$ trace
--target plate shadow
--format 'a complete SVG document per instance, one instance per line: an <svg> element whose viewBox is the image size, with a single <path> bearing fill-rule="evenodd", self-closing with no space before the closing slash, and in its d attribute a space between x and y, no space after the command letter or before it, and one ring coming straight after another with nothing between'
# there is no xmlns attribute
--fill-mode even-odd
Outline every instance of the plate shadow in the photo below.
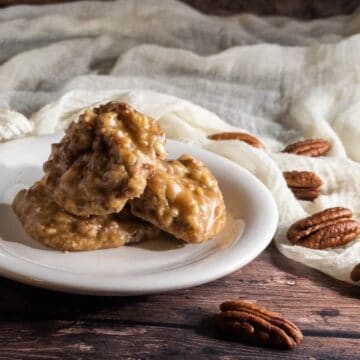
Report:
<svg viewBox="0 0 360 360"><path fill-rule="evenodd" d="M20 243L29 247L42 250L47 248L31 238L24 230L20 222L17 218L10 205L2 203L0 206L0 237L5 241Z"/></svg>

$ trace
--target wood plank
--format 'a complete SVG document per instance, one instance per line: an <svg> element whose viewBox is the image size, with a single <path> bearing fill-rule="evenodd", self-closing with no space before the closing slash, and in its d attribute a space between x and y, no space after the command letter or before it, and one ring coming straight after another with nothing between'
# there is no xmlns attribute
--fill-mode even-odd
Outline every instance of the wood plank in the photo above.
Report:
<svg viewBox="0 0 360 360"><path fill-rule="evenodd" d="M278 351L258 348L224 340L217 337L214 332L209 330L205 332L198 328L176 328L134 325L131 326L117 323L106 324L108 323L35 320L22 322L3 321L0 325L0 359L57 359L108 358L153 359L157 358L172 359L228 359L232 358L251 359L310 359L355 359L359 354L360 339L331 338L327 339L310 336L306 337L302 345L294 351Z"/></svg>
<svg viewBox="0 0 360 360"><path fill-rule="evenodd" d="M76 0L0 0L0 5L1 7L19 5L43 5L50 4L61 3L72 2ZM78 0L76 1L80 1L82 0Z"/></svg>
<svg viewBox="0 0 360 360"><path fill-rule="evenodd" d="M211 283L191 289L157 295L125 298L80 296L52 292L21 285L8 280L0 280L0 316L5 319L22 318L45 318L71 320L118 320L146 324L194 326L218 311L218 305L226 299L241 298L257 302L281 313L298 324L304 330L310 330L320 333L328 331L332 333L360 331L354 324L355 319L359 323L359 307L360 289L332 279L316 271L284 258L274 247L271 247L258 258L240 271Z"/></svg>

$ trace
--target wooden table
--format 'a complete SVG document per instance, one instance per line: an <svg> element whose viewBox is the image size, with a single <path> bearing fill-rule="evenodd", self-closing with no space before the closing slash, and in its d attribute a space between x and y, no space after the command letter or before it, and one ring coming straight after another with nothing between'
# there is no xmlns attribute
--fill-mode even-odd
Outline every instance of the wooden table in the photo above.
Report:
<svg viewBox="0 0 360 360"><path fill-rule="evenodd" d="M122 298L80 296L51 292L22 285L0 278L0 359L79 359L83 358L102 359L128 358L133 359L230 359L234 358L249 359L360 359L360 289L340 282L283 257L274 247L270 246L262 255L244 268L229 276L211 283L191 289L158 295ZM296 323L304 333L304 343L294 351L274 351L227 341L218 337L212 326L211 316L218 311L218 304L224 300L235 298L248 299L278 311Z"/></svg>
<svg viewBox="0 0 360 360"><path fill-rule="evenodd" d="M271 245L260 257L241 270L220 280L196 288L159 295L126 298L77 296L47 291L22 285L0 278L0 359L79 359L83 358L102 359L127 358L134 359L153 358L172 359L229 359L233 358L250 359L360 359L360 289L337 281L285 258ZM273 351L227 341L218 337L212 326L211 318L222 301L235 298L252 300L279 312L299 325L305 336L302 346L293 351ZM345 0L335 2L302 0L284 1L223 1L219 2L191 0L184 0L206 12L227 14L242 11L248 11L260 14L274 14L310 18L352 12L357 5L357 1ZM60 0L0 0L0 7L21 3L31 3L56 2Z"/></svg>

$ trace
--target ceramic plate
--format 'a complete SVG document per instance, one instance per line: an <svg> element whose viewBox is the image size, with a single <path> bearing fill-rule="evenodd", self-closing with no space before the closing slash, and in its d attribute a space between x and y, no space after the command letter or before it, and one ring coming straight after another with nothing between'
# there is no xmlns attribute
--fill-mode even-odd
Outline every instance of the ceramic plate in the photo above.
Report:
<svg viewBox="0 0 360 360"><path fill-rule="evenodd" d="M277 208L271 195L264 185L248 172L234 163L207 151L178 142L168 141L167 148L172 159L184 153L189 153L203 161L211 170L218 180L225 199L228 218L226 228L212 240L200 245L185 244L170 238L156 239L139 244L120 248L76 253L66 253L49 249L27 236L11 209L11 203L14 196L21 188L27 187L42 176L42 165L49 155L51 143L58 141L61 135L52 135L22 139L0 144L0 275L27 284L50 289L75 293L99 295L126 295L147 294L191 287L209 282L233 272L247 264L262 252L272 239L278 222Z"/></svg>

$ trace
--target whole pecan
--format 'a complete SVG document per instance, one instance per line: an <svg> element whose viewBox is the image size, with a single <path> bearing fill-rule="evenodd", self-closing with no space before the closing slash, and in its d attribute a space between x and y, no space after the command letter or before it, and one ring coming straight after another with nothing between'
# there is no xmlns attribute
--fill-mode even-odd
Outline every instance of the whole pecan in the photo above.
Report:
<svg viewBox="0 0 360 360"><path fill-rule="evenodd" d="M311 201L318 197L320 193L320 188L323 182L319 176L313 172L307 171L284 171L283 174L288 186L292 191L294 193L295 197L301 200L309 200Z"/></svg>
<svg viewBox="0 0 360 360"><path fill-rule="evenodd" d="M326 154L330 150L331 144L327 140L323 139L310 139L302 141L296 142L285 147L284 152L299 155L315 157L320 156Z"/></svg>
<svg viewBox="0 0 360 360"><path fill-rule="evenodd" d="M294 244L314 249L319 249L332 248L344 245L353 240L360 232L360 223L352 219L352 213L350 209L339 207L326 209L296 222L290 227L287 233L287 237L290 242Z"/></svg>
<svg viewBox="0 0 360 360"><path fill-rule="evenodd" d="M350 275L351 279L351 280L355 282L360 281L360 263L356 265L353 269Z"/></svg>
<svg viewBox="0 0 360 360"><path fill-rule="evenodd" d="M208 134L208 139L220 141L221 140L237 140L245 142L250 145L254 147L264 149L265 147L264 145L259 139L252 135L247 133L239 132L220 132L222 133L217 133L209 135Z"/></svg>
<svg viewBox="0 0 360 360"><path fill-rule="evenodd" d="M219 330L240 340L257 345L273 347L285 349L292 349L301 343L303 336L299 328L294 324L277 313L266 309L257 305L238 300L224 302L220 305L221 313L215 316L215 322Z"/></svg>

